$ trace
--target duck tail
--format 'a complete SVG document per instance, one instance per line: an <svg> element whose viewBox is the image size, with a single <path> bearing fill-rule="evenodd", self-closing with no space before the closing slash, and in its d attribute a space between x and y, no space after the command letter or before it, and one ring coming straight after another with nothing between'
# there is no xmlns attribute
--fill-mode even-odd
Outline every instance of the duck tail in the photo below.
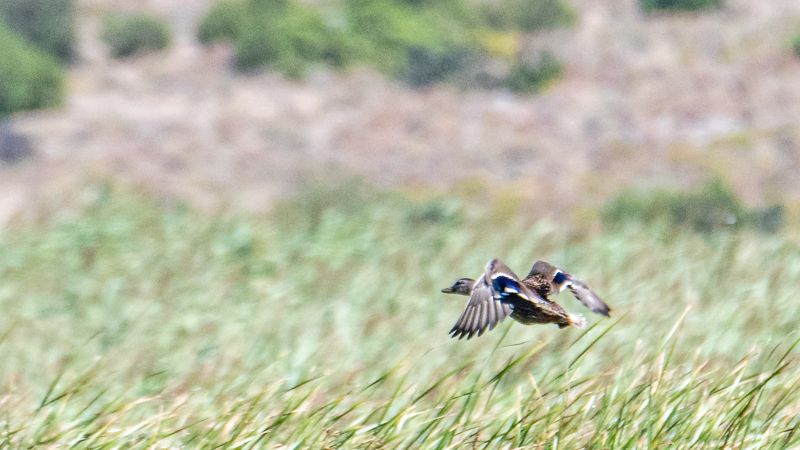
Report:
<svg viewBox="0 0 800 450"><path fill-rule="evenodd" d="M576 326L577 328L582 329L586 327L587 325L587 321L585 317L579 314L568 314L568 318L570 322L570 325Z"/></svg>

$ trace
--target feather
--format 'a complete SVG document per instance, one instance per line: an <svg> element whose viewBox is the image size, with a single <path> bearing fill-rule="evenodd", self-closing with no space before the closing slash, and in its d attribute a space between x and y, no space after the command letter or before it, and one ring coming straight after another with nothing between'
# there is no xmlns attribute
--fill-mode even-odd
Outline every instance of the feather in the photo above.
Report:
<svg viewBox="0 0 800 450"><path fill-rule="evenodd" d="M528 276L521 281L514 272L498 259L492 259L487 264L482 275L476 280L463 278L441 292L470 296L458 320L450 331L452 337L460 339L483 335L487 330L492 330L508 316L523 324L552 323L557 325L561 328L569 326L586 327L586 320L580 315L566 313L560 305L547 299L551 292L557 293L568 287L579 301L596 313L608 316L610 309L602 300L581 281L570 274L543 261L536 262Z"/></svg>
<svg viewBox="0 0 800 450"><path fill-rule="evenodd" d="M568 281L568 287L577 300L581 302L584 306L588 308L594 313L602 315L609 318L611 310L607 304L593 291L583 282L570 274L565 274Z"/></svg>

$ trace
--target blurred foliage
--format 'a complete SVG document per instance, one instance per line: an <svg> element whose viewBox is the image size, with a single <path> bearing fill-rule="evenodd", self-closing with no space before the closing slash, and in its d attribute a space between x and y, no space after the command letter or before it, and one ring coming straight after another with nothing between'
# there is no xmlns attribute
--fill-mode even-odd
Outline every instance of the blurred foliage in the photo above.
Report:
<svg viewBox="0 0 800 450"><path fill-rule="evenodd" d="M663 10L698 10L722 6L725 0L639 0L640 6L644 11Z"/></svg>
<svg viewBox="0 0 800 450"><path fill-rule="evenodd" d="M0 23L0 117L20 111L57 106L63 100L63 73L56 60L50 55L40 50L32 44Z"/></svg>
<svg viewBox="0 0 800 450"><path fill-rule="evenodd" d="M795 55L799 58L800 58L800 30L796 31L791 40L790 45Z"/></svg>
<svg viewBox="0 0 800 450"><path fill-rule="evenodd" d="M521 37L519 33L511 31L502 31L486 30L479 36L481 47L490 54L497 56L503 59L511 59L517 55L521 47Z"/></svg>
<svg viewBox="0 0 800 450"><path fill-rule="evenodd" d="M43 51L53 56L62 62L67 62L72 59L74 52L74 38L75 4L74 0L1 0L0 5L0 16L10 28L23 36Z"/></svg>
<svg viewBox="0 0 800 450"><path fill-rule="evenodd" d="M412 201L396 193L375 191L357 182L317 188L280 203L267 217L207 215L104 184L83 193L84 209L6 226L0 235L0 374L6 432L0 432L0 445L9 448L69 447L82 448L272 448L289 443L297 448L375 449L512 448L706 448L798 448L800 434L782 431L795 428L800 407L800 361L797 344L800 310L796 300L800 271L800 247L796 234L718 233L702 236L681 228L665 240L633 227L581 237L569 236L562 225L531 221L510 211L499 218L491 205L443 197ZM525 273L536 259L546 259L579 275L615 308L613 320L588 315L589 329L523 326L508 320L481 337L466 342L446 336L467 299L438 292L461 276L477 276L491 257L499 257L518 273ZM567 292L555 297L570 312L584 310Z"/></svg>
<svg viewBox="0 0 800 450"><path fill-rule="evenodd" d="M721 179L715 178L710 181L698 192L681 192L662 190L647 192L623 191L612 201L605 205L602 211L602 220L605 226L614 230L631 223L650 225L662 223L703 233L708 233L727 230L750 229L774 233L782 227L784 219L783 209L780 205L764 209L748 209L730 188Z"/></svg>
<svg viewBox="0 0 800 450"><path fill-rule="evenodd" d="M139 53L164 50L170 44L171 36L169 25L165 18L152 14L136 12L132 13L110 13L103 18L101 38L104 43L109 46L111 56L115 58L123 58Z"/></svg>
<svg viewBox="0 0 800 450"><path fill-rule="evenodd" d="M252 0L248 1L224 1L216 3L201 20L198 29L198 38L205 43L224 41L234 42L236 50L236 66L243 71L265 65L272 66L290 77L301 77L312 63L323 62L336 67L344 67L352 57L352 45L343 32L325 23L321 15L314 8L293 1L279 0Z"/></svg>
<svg viewBox="0 0 800 450"><path fill-rule="evenodd" d="M408 49L408 63L406 79L411 86L423 86L446 80L450 77L456 76L472 62L473 56L472 52L466 47L453 47L442 51L438 51L423 47L413 47Z"/></svg>
<svg viewBox="0 0 800 450"><path fill-rule="evenodd" d="M489 26L476 6L463 0L343 0L338 3L319 5L306 5L293 0L220 0L212 6L199 23L198 36L202 42L232 42L236 50L236 66L243 70L266 66L276 69L291 77L302 77L311 65L320 64L341 68L354 64L368 65L416 87L459 78L498 48L498 44L517 50L518 39L514 37L510 47L505 41L497 43L499 34L486 31ZM531 3L520 2L507 13L516 21L503 24L506 28L530 30L555 27L566 23L574 17L568 8L557 2ZM521 80L530 74L521 72L513 75ZM516 14L514 8L518 8L526 14Z"/></svg>
<svg viewBox="0 0 800 450"><path fill-rule="evenodd" d="M239 0L222 0L213 4L200 21L197 32L198 38L202 43L210 43L222 41L230 41L234 42L239 39L242 22L247 20L250 4Z"/></svg>
<svg viewBox="0 0 800 450"><path fill-rule="evenodd" d="M545 88L550 81L560 78L563 75L564 67L554 53L547 51L541 53L535 62L527 62L519 58L511 68L507 81L508 86L511 90L519 92L539 92Z"/></svg>
<svg viewBox="0 0 800 450"><path fill-rule="evenodd" d="M346 65L350 58L352 45L340 31L325 24L320 16L311 7L293 2L285 6L282 13L277 14L278 9L271 9L269 13L256 13L248 20L236 45L236 61L239 69L247 69L266 64L273 64L282 72L290 77L301 77L309 65L319 61L338 67Z"/></svg>
<svg viewBox="0 0 800 450"><path fill-rule="evenodd" d="M445 69L438 72L430 67L441 59L451 68L463 66L476 46L476 37L474 33L474 20L463 3L457 0L441 0L426 2L406 2L395 0L346 0L345 6L348 28L357 46L361 60L389 74L410 80L415 84L426 84L442 80L451 70Z"/></svg>
<svg viewBox="0 0 800 450"><path fill-rule="evenodd" d="M505 0L503 1L484 1L479 4L480 11L485 22L489 27L498 30L520 30L526 32L533 32L546 29L552 29L574 25L577 20L577 12L570 4L563 0Z"/></svg>

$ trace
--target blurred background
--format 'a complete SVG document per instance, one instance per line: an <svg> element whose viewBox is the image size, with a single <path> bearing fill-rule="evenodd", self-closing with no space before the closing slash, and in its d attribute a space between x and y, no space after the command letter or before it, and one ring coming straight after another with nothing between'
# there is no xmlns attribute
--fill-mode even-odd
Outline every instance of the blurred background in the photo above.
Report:
<svg viewBox="0 0 800 450"><path fill-rule="evenodd" d="M800 157L797 119L800 115L800 7L793 1L652 0L564 1L557 0L257 1L200 1L4 0L3 61L0 111L3 115L0 222L30 215L48 202L76 206L83 188L99 179L110 179L205 211L234 210L269 212L276 200L299 192L310 183L356 177L375 187L442 193L480 190L517 198L534 218L582 219L585 210L600 207L623 189L697 189L716 175L748 206L784 205L794 218L800 214Z"/></svg>
<svg viewBox="0 0 800 450"><path fill-rule="evenodd" d="M0 361L1 442L12 446L72 442L175 446L205 443L240 445L247 436L273 444L360 446L391 442L440 448L469 439L505 446L495 430L529 426L514 444L606 445L611 420L640 394L592 407L613 388L654 387L647 404L664 406L651 422L677 442L698 430L693 442L720 449L722 437L742 430L741 447L765 448L773 429L797 429L797 376L748 393L778 400L771 412L739 408L741 391L681 385L689 376L732 387L779 376L773 355L792 355L800 317L800 1L780 0L0 0ZM615 309L613 320L598 320L565 294L558 298L570 312L585 312L592 328L585 332L505 324L480 339L458 343L447 336L465 301L438 293L460 277L476 277L490 258L500 257L522 276L540 258L578 274ZM518 397L534 388L539 409L555 405L584 419L570 428L560 413L543 412L534 424L512 418L529 406ZM733 414L726 423L698 425L669 402L699 401L695 418ZM485 393L483 410L468 401L478 383L489 380L504 394ZM437 415L466 397L461 415L447 424ZM428 434L402 437L404 421L427 425ZM308 423L295 412L323 411L321 422ZM686 392L658 399L658 384ZM614 428L615 436L639 436L637 430ZM648 445L655 445L662 431L647 432Z"/></svg>

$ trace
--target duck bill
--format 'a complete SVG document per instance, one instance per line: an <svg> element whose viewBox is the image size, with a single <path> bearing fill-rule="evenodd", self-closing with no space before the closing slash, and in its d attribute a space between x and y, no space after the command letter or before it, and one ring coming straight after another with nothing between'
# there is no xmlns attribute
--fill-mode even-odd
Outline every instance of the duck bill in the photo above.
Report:
<svg viewBox="0 0 800 450"><path fill-rule="evenodd" d="M452 287L448 287L441 290L442 293L449 293L447 294L453 293L455 292L454 288L451 286Z"/></svg>

